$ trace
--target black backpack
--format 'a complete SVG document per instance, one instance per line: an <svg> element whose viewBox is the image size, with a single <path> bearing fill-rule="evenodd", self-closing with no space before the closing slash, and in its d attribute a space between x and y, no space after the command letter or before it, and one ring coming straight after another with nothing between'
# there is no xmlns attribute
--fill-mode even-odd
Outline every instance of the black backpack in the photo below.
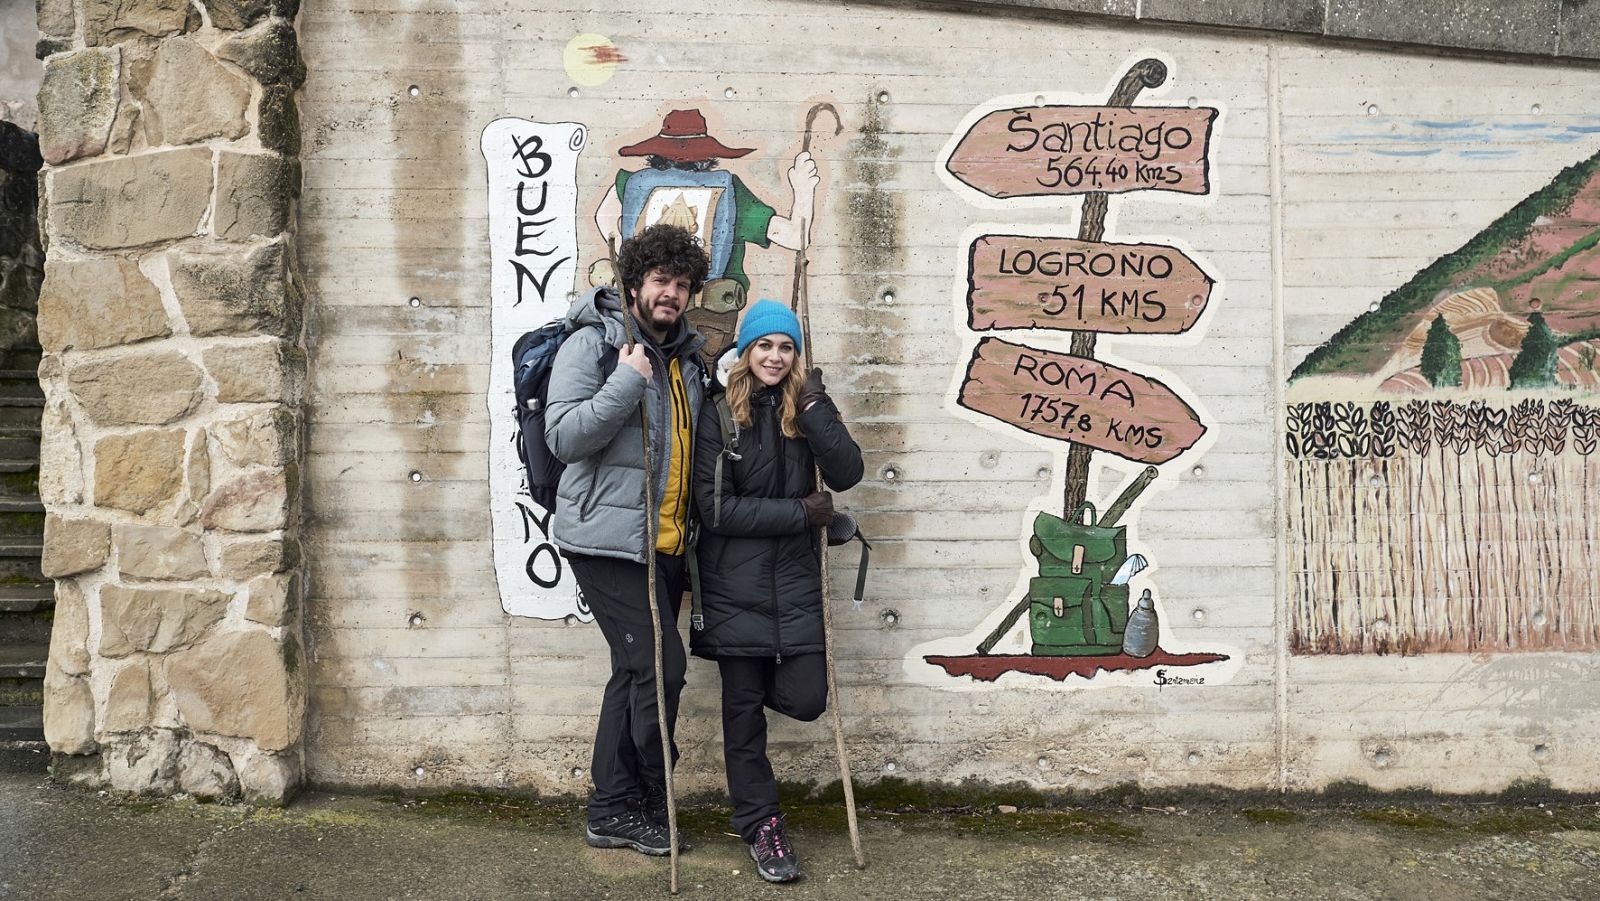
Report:
<svg viewBox="0 0 1600 901"><path fill-rule="evenodd" d="M557 484L567 465L553 454L546 442L544 432L548 383L557 353L572 332L568 320L561 318L524 334L514 343L512 354L514 370L513 381L518 429L516 440L518 455L525 467L528 491L534 501L548 510L555 510ZM602 374L608 378L618 361L615 349L607 345L602 361Z"/></svg>

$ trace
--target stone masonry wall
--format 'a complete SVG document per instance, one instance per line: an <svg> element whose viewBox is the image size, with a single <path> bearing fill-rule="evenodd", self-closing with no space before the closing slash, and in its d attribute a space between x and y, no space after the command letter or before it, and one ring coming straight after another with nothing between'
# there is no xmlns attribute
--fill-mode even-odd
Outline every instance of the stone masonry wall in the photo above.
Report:
<svg viewBox="0 0 1600 901"><path fill-rule="evenodd" d="M295 90L304 78L295 32L296 0L40 0L40 148L46 164L42 209L48 252L38 320L45 394L40 491L47 508L44 573L57 580L57 615L46 678L45 724L58 778L125 791L283 801L300 784L304 670L301 658L298 545L303 349L293 225L300 178Z"/></svg>

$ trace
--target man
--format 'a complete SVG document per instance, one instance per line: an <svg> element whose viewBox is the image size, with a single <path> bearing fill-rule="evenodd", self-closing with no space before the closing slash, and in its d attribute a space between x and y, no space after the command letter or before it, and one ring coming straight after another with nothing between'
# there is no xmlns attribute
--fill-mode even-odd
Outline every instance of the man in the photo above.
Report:
<svg viewBox="0 0 1600 901"><path fill-rule="evenodd" d="M798 251L804 243L803 227L813 215L815 192L820 179L816 163L806 151L796 156L786 174L792 194L789 216L782 216L750 190L738 176L719 168L721 160L741 159L753 150L730 147L710 134L707 121L698 109L669 111L657 136L620 148L620 157L645 157L647 165L635 171L620 169L596 213L596 225L606 242L638 233L647 226L660 223L680 225L696 235L707 250L710 266L706 288L693 300L688 316L707 339L706 357L714 361L730 344L751 282L744 268L747 243L763 248L774 245ZM590 284L607 283L609 276L604 260L591 269Z"/></svg>
<svg viewBox="0 0 1600 901"><path fill-rule="evenodd" d="M587 842L594 847L629 847L649 855L670 854L665 799L665 774L655 686L653 625L647 596L646 511L657 511L656 595L662 621L663 681L669 737L676 716L687 664L676 624L676 609L683 587L689 528L692 431L702 400L705 381L699 352L704 340L682 315L692 294L703 286L710 263L692 234L675 226L658 224L622 244L617 263L624 298L608 287L592 288L567 314L573 330L558 352L547 389L546 440L555 456L568 464L558 485L551 537L566 558L610 648L612 673L604 692L592 760L594 794L588 806ZM639 402L645 399L651 433L654 498L646 504ZM626 316L639 343L629 345Z"/></svg>

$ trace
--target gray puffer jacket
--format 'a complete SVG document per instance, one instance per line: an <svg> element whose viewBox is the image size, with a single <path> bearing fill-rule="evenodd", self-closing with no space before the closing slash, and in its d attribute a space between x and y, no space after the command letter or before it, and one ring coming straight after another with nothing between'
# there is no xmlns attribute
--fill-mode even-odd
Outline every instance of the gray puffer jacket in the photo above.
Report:
<svg viewBox="0 0 1600 901"><path fill-rule="evenodd" d="M668 360L679 359L692 431L704 396L704 370L699 351L706 340L683 318L661 348L641 333L655 375L650 384L631 367L616 363L616 356L627 343L620 300L613 288L594 288L574 303L566 316L573 330L556 356L547 389L545 438L554 455L568 465L559 481L551 534L556 545L566 551L645 562L646 530L639 400L647 395L657 498L651 509L659 509L667 475L670 406L666 404ZM692 473L692 460L684 460L684 473Z"/></svg>

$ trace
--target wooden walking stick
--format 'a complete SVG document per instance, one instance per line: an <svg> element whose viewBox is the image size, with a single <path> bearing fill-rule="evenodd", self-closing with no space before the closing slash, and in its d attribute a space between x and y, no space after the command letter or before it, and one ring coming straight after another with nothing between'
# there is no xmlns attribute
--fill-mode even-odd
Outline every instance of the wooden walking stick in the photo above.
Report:
<svg viewBox="0 0 1600 901"><path fill-rule="evenodd" d="M857 868L865 868L866 864L860 838L852 780L844 738L837 681L831 615L831 585L828 554L828 528L826 524L819 528L821 578L827 688L831 701L829 705L845 803L850 840ZM806 366L809 371L813 357L812 337L809 322L809 299L807 291L807 260L809 221L802 218L800 225L800 245L798 249L794 278L794 302L801 315L803 344ZM829 103L817 103L808 113L801 152L810 152L815 117L825 109L836 119L836 135L842 131L842 123L836 109ZM826 488L819 464L814 475L818 490Z"/></svg>
<svg viewBox="0 0 1600 901"><path fill-rule="evenodd" d="M679 849L671 741L665 705L665 691L663 679L663 627L657 596L656 547L658 523L656 509L651 432L648 413L648 389L641 398L639 409L642 437L647 586L648 602L653 624L654 677L663 760L664 781L668 818L670 854L669 873L669 892L674 895L678 893L678 863ZM624 306L622 318L627 342L630 349L640 343L633 325L630 294L617 264L615 244L608 242L612 265Z"/></svg>

